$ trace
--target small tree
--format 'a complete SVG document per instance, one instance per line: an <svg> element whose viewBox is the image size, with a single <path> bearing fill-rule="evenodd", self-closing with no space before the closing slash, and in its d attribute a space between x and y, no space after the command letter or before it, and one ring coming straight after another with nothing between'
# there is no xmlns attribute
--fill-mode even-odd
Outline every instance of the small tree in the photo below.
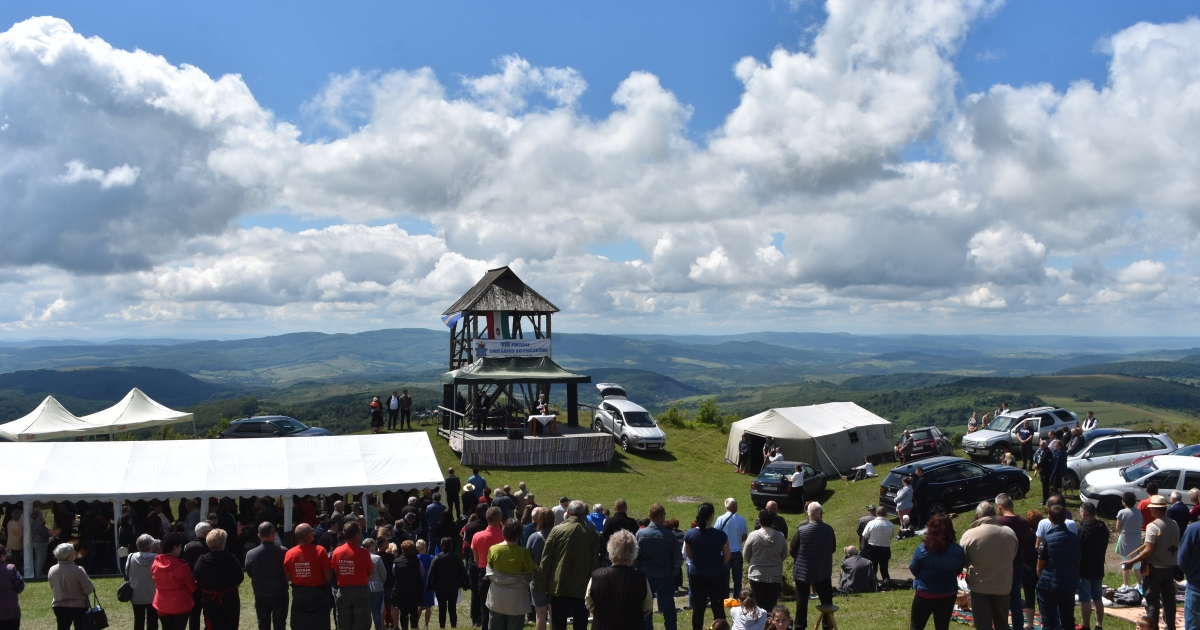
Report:
<svg viewBox="0 0 1200 630"><path fill-rule="evenodd" d="M696 414L696 422L703 424L719 426L722 422L724 416L724 412L716 402L716 398L705 400L701 402Z"/></svg>
<svg viewBox="0 0 1200 630"><path fill-rule="evenodd" d="M676 402L657 418L662 425L678 428L692 428L692 424L689 412L685 409L681 408L680 403Z"/></svg>

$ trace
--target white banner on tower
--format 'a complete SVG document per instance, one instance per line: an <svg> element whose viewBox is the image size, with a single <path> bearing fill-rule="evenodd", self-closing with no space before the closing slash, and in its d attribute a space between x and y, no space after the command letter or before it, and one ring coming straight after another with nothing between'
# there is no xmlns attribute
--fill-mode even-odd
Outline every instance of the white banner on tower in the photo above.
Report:
<svg viewBox="0 0 1200 630"><path fill-rule="evenodd" d="M475 358L536 357L551 357L551 339L477 339L472 341Z"/></svg>

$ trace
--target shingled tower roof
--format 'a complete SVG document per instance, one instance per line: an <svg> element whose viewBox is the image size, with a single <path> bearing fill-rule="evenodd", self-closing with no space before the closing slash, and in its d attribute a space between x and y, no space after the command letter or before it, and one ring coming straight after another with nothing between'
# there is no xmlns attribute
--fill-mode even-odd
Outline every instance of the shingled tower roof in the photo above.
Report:
<svg viewBox="0 0 1200 630"><path fill-rule="evenodd" d="M516 311L542 313L559 312L558 308L524 283L508 266L489 270L481 280L443 313L448 314L460 311Z"/></svg>

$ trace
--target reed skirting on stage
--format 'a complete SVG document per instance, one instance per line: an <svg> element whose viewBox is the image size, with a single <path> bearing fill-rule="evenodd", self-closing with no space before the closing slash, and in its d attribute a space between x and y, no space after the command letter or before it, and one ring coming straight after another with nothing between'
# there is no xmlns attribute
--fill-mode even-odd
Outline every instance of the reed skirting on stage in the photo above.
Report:
<svg viewBox="0 0 1200 630"><path fill-rule="evenodd" d="M606 463L610 461L614 452L614 443L610 435L600 433L554 437L525 438L520 440L498 439L474 439L469 435L463 440L460 433L450 435L452 449L461 439L462 465L467 466L501 466L512 467Z"/></svg>

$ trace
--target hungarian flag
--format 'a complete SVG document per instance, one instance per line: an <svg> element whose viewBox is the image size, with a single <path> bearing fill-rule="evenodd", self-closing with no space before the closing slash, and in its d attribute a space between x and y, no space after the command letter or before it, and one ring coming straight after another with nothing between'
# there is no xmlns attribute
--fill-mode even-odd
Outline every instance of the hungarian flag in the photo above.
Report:
<svg viewBox="0 0 1200 630"><path fill-rule="evenodd" d="M511 332L509 320L510 318L509 312L503 311L491 311L486 313L487 331L490 339L511 339Z"/></svg>

